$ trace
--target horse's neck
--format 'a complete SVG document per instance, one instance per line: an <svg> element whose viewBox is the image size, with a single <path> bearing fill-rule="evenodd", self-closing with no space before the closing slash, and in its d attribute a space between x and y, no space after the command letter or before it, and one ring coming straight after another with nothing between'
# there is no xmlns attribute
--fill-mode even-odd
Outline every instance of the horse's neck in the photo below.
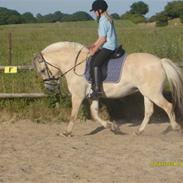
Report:
<svg viewBox="0 0 183 183"><path fill-rule="evenodd" d="M81 77L84 73L85 69L85 65L87 60L89 56L89 52L86 48L82 49L82 48L78 50L67 50L63 56L58 63L60 67L60 71L61 70L63 75L65 75L67 80L69 81L73 76L71 75L75 75Z"/></svg>

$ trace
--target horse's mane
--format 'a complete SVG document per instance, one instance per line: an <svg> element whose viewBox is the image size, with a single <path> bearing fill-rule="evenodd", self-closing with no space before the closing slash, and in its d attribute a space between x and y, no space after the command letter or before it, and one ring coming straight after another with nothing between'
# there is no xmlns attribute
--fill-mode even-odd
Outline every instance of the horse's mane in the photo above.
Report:
<svg viewBox="0 0 183 183"><path fill-rule="evenodd" d="M54 43L48 46L43 50L42 49L42 53L46 53L58 51L63 48L69 48L79 50L82 48L86 48L85 46L79 43L73 42L58 42Z"/></svg>

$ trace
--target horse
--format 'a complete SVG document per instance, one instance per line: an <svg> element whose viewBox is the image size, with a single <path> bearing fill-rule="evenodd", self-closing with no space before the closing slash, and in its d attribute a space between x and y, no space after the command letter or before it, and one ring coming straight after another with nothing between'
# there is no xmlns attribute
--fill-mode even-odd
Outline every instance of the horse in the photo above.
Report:
<svg viewBox="0 0 183 183"><path fill-rule="evenodd" d="M144 107L145 107L143 120L139 128L137 129L136 134L141 134L144 130L150 119L154 111L154 104L155 104L164 110L168 115L170 122L170 127L174 130L181 130L181 125L176 122L175 115L175 106L177 106L183 115L183 77L180 68L173 63L170 59L164 58L162 59L154 55L147 53L132 53L127 55L123 67L122 75L118 83L103 83L103 90L106 98L121 98L139 91L144 96ZM63 134L69 137L72 133L74 124L77 118L78 111L83 100L88 96L91 91L91 84L86 80L84 76L86 61L90 55L88 48L79 43L73 42L57 42L48 46L36 55L33 60L33 64L37 72L43 79L45 87L49 90L59 91L60 82L59 81L60 77L65 77L71 97L72 103L72 107L70 119L65 132ZM92 100L90 104L90 110L93 120L98 121L104 128L108 128L114 131L117 130L117 125L109 121L105 121L99 117L99 100ZM163 92L164 84L167 79L169 82L173 99L172 103L166 100L162 93Z"/></svg>

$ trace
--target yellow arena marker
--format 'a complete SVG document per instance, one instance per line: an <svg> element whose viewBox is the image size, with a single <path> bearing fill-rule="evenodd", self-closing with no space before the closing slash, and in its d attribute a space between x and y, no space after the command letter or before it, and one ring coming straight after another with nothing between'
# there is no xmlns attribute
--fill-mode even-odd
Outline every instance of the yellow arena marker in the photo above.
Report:
<svg viewBox="0 0 183 183"><path fill-rule="evenodd" d="M17 67L15 66L6 66L4 69L4 73L11 74L17 73Z"/></svg>

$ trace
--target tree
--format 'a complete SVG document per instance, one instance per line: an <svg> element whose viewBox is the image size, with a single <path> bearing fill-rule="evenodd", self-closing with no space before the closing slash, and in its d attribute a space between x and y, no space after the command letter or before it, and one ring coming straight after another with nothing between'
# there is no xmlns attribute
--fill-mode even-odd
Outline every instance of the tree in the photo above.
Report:
<svg viewBox="0 0 183 183"><path fill-rule="evenodd" d="M60 21L60 22L77 21L82 21L93 20L93 19L88 13L81 11L77 12L73 14L64 14L59 11L57 11L53 14L49 14L42 16L41 14L37 14L37 22L42 23L55 22Z"/></svg>
<svg viewBox="0 0 183 183"><path fill-rule="evenodd" d="M6 8L0 8L0 25L7 24L15 24L22 23L23 21L20 14L16 11L15 10L11 10Z"/></svg>
<svg viewBox="0 0 183 183"><path fill-rule="evenodd" d="M44 15L38 14L36 16L38 24L39 23L47 23L52 22L53 18L52 14L48 14L43 16Z"/></svg>
<svg viewBox="0 0 183 183"><path fill-rule="evenodd" d="M130 11L127 12L121 16L122 19L126 19L132 21L134 23L138 23L145 22L146 20L144 16L149 10L148 5L141 1L134 3L129 7L131 7Z"/></svg>
<svg viewBox="0 0 183 183"><path fill-rule="evenodd" d="M169 25L168 24L168 19L167 15L163 12L159 13L156 15L156 26L160 27L165 26Z"/></svg>
<svg viewBox="0 0 183 183"><path fill-rule="evenodd" d="M35 23L36 22L36 18L34 17L32 13L28 12L27 12L23 14L22 13L22 17L23 23Z"/></svg>
<svg viewBox="0 0 183 183"><path fill-rule="evenodd" d="M93 20L93 19L88 13L81 11L79 11L75 13L70 15L66 14L64 14L64 16L62 20L62 21L66 22L73 21L86 21Z"/></svg>
<svg viewBox="0 0 183 183"><path fill-rule="evenodd" d="M130 7L131 7L130 13L132 14L145 15L147 12L148 14L149 9L148 5L141 1L133 3Z"/></svg>
<svg viewBox="0 0 183 183"><path fill-rule="evenodd" d="M42 16L39 12L36 16L36 20L38 23L42 23L43 21L43 17L45 16Z"/></svg>
<svg viewBox="0 0 183 183"><path fill-rule="evenodd" d="M64 16L64 14L59 11L57 11L53 14L52 21L53 22L61 22Z"/></svg>
<svg viewBox="0 0 183 183"><path fill-rule="evenodd" d="M129 20L132 21L132 22L138 24L136 23L141 23L146 21L145 17L142 15L137 14L133 14L129 12L127 12L121 16L121 19Z"/></svg>
<svg viewBox="0 0 183 183"><path fill-rule="evenodd" d="M81 11L79 11L71 15L72 22L73 21L84 21L93 20L93 19L88 13Z"/></svg>
<svg viewBox="0 0 183 183"><path fill-rule="evenodd" d="M120 16L116 13L115 13L111 14L111 16L112 18L118 20L116 19L120 19Z"/></svg>
<svg viewBox="0 0 183 183"><path fill-rule="evenodd" d="M7 23L10 24L21 24L23 21L21 17L22 16L13 15L9 17L8 16Z"/></svg>
<svg viewBox="0 0 183 183"><path fill-rule="evenodd" d="M35 23L33 22L42 23L47 23L56 22L61 21L59 22L68 21L82 21L93 20L93 19L88 13L81 11L79 11L73 14L64 14L59 11L54 12L56 13L52 13L45 15L37 14L35 18L32 13L28 12L21 14L14 10L10 10L6 8L1 8L0 6L0 25L6 24L10 24L27 23Z"/></svg>
<svg viewBox="0 0 183 183"><path fill-rule="evenodd" d="M183 11L183 1L172 1L174 2L169 2L165 7L165 12L167 15L169 17L173 19L174 18L180 17L180 16Z"/></svg>
<svg viewBox="0 0 183 183"><path fill-rule="evenodd" d="M0 8L0 25L7 24L8 13L8 9L4 8Z"/></svg>

